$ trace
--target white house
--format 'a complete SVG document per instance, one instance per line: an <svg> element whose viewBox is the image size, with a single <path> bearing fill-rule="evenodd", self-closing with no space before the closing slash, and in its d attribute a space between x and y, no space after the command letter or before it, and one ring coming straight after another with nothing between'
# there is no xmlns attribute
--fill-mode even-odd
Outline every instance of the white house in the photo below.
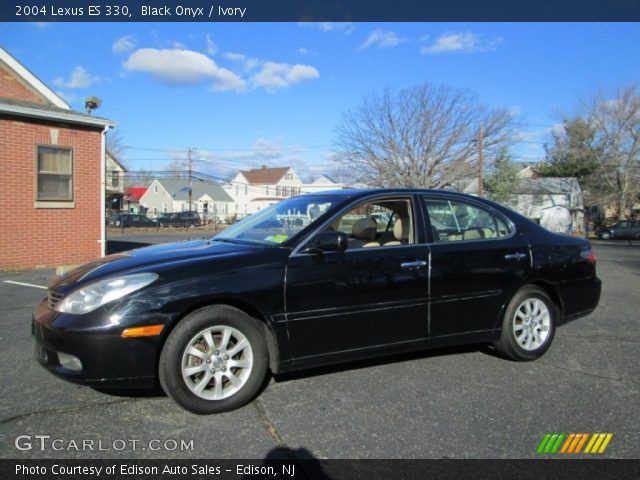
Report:
<svg viewBox="0 0 640 480"><path fill-rule="evenodd" d="M189 210L189 179L155 179L140 199L140 205L148 210L150 216L157 216L162 213L185 211ZM233 202L232 198L225 192L221 186L215 183L198 179L192 179L191 211L198 211L205 221L217 218L223 218L231 213Z"/></svg>
<svg viewBox="0 0 640 480"><path fill-rule="evenodd" d="M269 168L263 165L260 169L240 170L237 175L223 187L225 191L234 201L233 209L228 212L239 217L254 213L288 197L299 195L302 193L303 182L291 167Z"/></svg>
<svg viewBox="0 0 640 480"><path fill-rule="evenodd" d="M304 184L302 187L302 193L313 193L323 191L341 189L345 188L343 184L336 183L328 177L324 175L322 175L312 182L308 184Z"/></svg>

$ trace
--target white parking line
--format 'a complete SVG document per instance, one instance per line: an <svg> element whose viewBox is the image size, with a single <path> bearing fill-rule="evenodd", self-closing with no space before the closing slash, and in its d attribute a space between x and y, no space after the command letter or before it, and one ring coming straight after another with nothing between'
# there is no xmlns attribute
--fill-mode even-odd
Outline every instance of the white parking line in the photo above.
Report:
<svg viewBox="0 0 640 480"><path fill-rule="evenodd" d="M47 289L47 287L45 286L38 285L20 282L8 280L5 280L4 283L12 284L17 285L24 286L41 289Z"/></svg>

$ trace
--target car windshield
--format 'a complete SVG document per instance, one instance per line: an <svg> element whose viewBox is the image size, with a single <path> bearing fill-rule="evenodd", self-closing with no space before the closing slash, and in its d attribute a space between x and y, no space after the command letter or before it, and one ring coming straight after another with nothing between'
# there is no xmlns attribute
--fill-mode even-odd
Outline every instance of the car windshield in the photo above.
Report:
<svg viewBox="0 0 640 480"><path fill-rule="evenodd" d="M238 223L230 227L214 237L215 241L237 241L263 244L268 245L279 245L292 238L337 204L345 201L345 197L328 195L305 195L281 201L263 210L246 217Z"/></svg>

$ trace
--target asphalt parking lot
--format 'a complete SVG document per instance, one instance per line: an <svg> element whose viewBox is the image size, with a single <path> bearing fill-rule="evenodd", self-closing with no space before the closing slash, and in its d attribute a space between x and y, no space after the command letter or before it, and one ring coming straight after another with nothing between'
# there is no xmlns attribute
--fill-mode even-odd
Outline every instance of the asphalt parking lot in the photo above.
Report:
<svg viewBox="0 0 640 480"><path fill-rule="evenodd" d="M112 395L64 382L50 375L34 361L29 317L35 304L45 296L45 290L6 281L45 286L54 271L0 272L0 385L0 458L263 458L279 451L293 455L323 458L534 458L539 441L548 432L611 432L614 436L602 458L640 458L640 376L638 372L640 353L640 246L595 243L599 273L605 289L597 312L559 328L549 353L534 363L514 363L495 357L487 347L457 348L301 373L272 380L259 399L238 411L212 416L197 416L186 412L159 392ZM70 442L94 441L94 450L67 449ZM19 449L14 446L19 435L30 435ZM50 435L50 440L36 441L34 435ZM52 439L61 439L58 450L51 447ZM188 450L172 447L184 440ZM125 440L128 446L121 450L117 440ZM134 451L131 440L138 440Z"/></svg>

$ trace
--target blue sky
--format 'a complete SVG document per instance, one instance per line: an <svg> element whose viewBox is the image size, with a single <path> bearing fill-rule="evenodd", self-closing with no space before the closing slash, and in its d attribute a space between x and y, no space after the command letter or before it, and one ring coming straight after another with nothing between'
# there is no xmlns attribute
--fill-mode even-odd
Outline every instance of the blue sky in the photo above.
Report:
<svg viewBox="0 0 640 480"><path fill-rule="evenodd" d="M86 96L95 95L104 101L95 114L116 121L124 144L131 146L124 157L129 168L161 169L176 154L170 151L198 148L197 158L208 160L195 168L227 176L235 169L267 164L275 166L293 165L307 175L329 171L336 127L345 111L358 105L365 94L386 87L408 87L424 82L472 89L484 104L512 108L520 121L529 123L512 152L516 160L540 160L551 126L559 121L559 112L571 112L582 97L600 88L610 89L640 80L639 48L640 24L552 23L365 23L343 24L249 23L73 23L25 24L14 23L0 25L0 44L54 90L61 93L75 109L82 110Z"/></svg>

